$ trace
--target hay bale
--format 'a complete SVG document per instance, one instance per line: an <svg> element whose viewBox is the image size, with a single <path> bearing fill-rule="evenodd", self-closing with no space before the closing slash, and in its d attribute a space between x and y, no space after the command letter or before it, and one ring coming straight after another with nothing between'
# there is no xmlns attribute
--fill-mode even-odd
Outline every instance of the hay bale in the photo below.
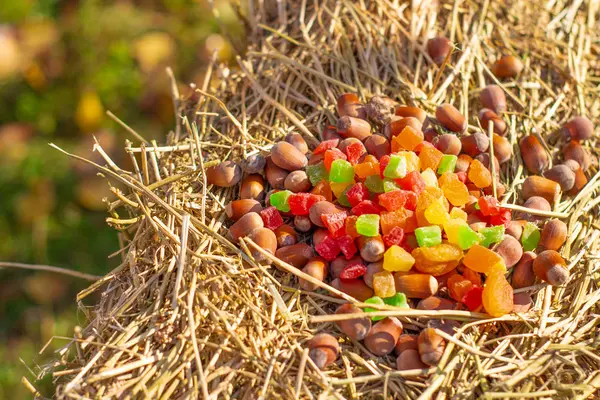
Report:
<svg viewBox="0 0 600 400"><path fill-rule="evenodd" d="M122 264L79 295L78 303L95 291L102 295L92 309L81 307L90 322L61 354L56 391L57 398L319 398L433 398L515 397L588 398L600 387L598 337L600 286L597 253L600 243L597 166L592 167L590 183L580 194L555 205L555 212L569 222L569 239L564 251L573 277L566 287L537 286L531 312L492 319L483 314L460 311L387 311L409 325L424 326L429 319L449 318L466 322L449 342L438 368L431 369L426 376L395 370L392 357L371 358L362 346L341 336L332 322L331 312L340 301L325 290L301 294L295 275L260 265L250 255L251 242L230 243L226 238L224 205L237 194L237 187L221 189L206 186L203 169L217 160L236 160L264 150L291 131L300 132L313 145L322 127L335 122L335 99L341 92L354 92L364 99L382 93L404 104L417 105L432 113L438 103L451 102L474 124L480 90L487 82L502 84L509 102L509 138L514 147L521 136L534 132L554 155L564 140L556 131L572 115L587 114L597 125L600 113L597 89L600 65L598 57L597 3L528 1L409 2L378 0L350 1L286 1L256 2L245 18L252 45L234 68L212 65L204 86L189 99L174 98L181 118L163 146L143 141L143 132L126 147L135 169L125 172L108 160L100 170L108 179L128 189L109 205L110 223L120 231ZM329 331L339 336L343 353L336 364L321 373L308 357L304 344L317 331ZM524 59L525 67L517 81L497 82L488 69L501 54L514 54ZM457 45L451 63L436 67L424 51L427 39L442 32ZM509 188L508 197L518 210L520 187L526 174L518 155L499 171ZM597 137L589 143L597 157Z"/></svg>

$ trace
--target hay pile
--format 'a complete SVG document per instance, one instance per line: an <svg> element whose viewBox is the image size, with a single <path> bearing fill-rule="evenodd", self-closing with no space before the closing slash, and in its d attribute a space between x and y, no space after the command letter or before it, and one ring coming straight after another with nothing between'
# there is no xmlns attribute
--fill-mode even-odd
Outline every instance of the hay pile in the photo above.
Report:
<svg viewBox="0 0 600 400"><path fill-rule="evenodd" d="M461 311L386 311L381 314L398 316L406 326L423 327L429 318L452 318L465 323L450 341L440 365L425 377L395 370L392 357L372 358L363 346L341 337L342 353L336 365L322 372L314 367L303 344L318 330L339 334L331 319L332 310L342 301L324 290L313 293L298 292L296 276L256 263L249 255L250 242L230 243L226 238L224 205L236 195L236 189L217 189L206 186L202 169L218 160L237 159L265 149L291 131L301 132L313 145L322 127L335 121L334 101L341 92L356 92L363 100L374 94L386 94L401 103L417 105L432 113L437 103L452 102L475 125L479 90L489 83L498 83L487 67L503 53L522 57L526 66L518 80L501 83L509 100L509 138L515 146L520 136L534 132L555 156L564 141L557 129L571 116L583 114L600 124L600 39L598 1L432 1L412 2L393 0L264 0L244 12L252 46L234 69L212 64L204 86L189 99L175 98L175 105L182 117L163 145L144 143L142 131L126 148L136 168L124 172L105 155L106 166L97 166L109 181L127 187L110 206L109 223L120 231L122 264L79 295L78 302L90 322L60 354L61 360L54 365L57 398L141 398L164 399L201 398L442 398L471 399L485 394L489 398L591 398L600 388L600 284L599 168L592 166L589 185L574 198L563 197L553 212L569 222L569 238L564 251L572 276L567 287L553 288L543 284L534 286L534 306L529 313L492 319L484 314ZM423 51L427 39L444 33L457 47L450 64L437 68ZM522 205L519 195L525 173L517 150L514 158L500 169L503 181L508 183L508 202ZM99 303L88 309L83 303L92 292L102 293ZM588 144L597 158L597 137Z"/></svg>

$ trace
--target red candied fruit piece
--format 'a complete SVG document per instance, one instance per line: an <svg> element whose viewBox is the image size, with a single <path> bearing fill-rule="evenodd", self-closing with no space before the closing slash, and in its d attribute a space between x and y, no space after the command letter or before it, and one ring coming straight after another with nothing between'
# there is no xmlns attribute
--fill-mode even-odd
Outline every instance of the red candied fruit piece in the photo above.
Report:
<svg viewBox="0 0 600 400"><path fill-rule="evenodd" d="M332 140L327 140L323 141L317 146L313 152L314 155L320 154L325 152L327 150L337 147L339 143L339 139L330 139Z"/></svg>
<svg viewBox="0 0 600 400"><path fill-rule="evenodd" d="M482 296L483 288L478 286L473 286L463 297L462 302L470 309L468 310L474 311L478 309L482 306Z"/></svg>
<svg viewBox="0 0 600 400"><path fill-rule="evenodd" d="M401 189L412 191L418 194L425 188L426 184L420 173L416 171L412 171L405 176L405 177L394 180L400 185Z"/></svg>
<svg viewBox="0 0 600 400"><path fill-rule="evenodd" d="M352 214L356 216L360 216L364 214L380 214L382 210L377 204L370 200L363 200L358 204L351 209Z"/></svg>
<svg viewBox="0 0 600 400"><path fill-rule="evenodd" d="M356 246L353 238L349 235L345 235L337 238L338 247L339 246L346 259L350 259L356 254L358 250Z"/></svg>
<svg viewBox="0 0 600 400"><path fill-rule="evenodd" d="M465 171L458 171L460 172L456 172L456 175L459 180L463 183L466 183L467 179L467 172Z"/></svg>
<svg viewBox="0 0 600 400"><path fill-rule="evenodd" d="M380 171L380 176L383 180L384 178L384 171L387 166L389 163L391 157L389 156L391 155L385 155L381 157L379 161Z"/></svg>
<svg viewBox="0 0 600 400"><path fill-rule="evenodd" d="M353 165L357 164L359 160L366 152L366 150L363 144L359 142L355 142L347 146L345 151L347 156L348 161Z"/></svg>
<svg viewBox="0 0 600 400"><path fill-rule="evenodd" d="M341 250L339 246L338 241L329 234L326 234L324 238L322 239L320 243L315 246L315 249L318 254L324 258L329 261L333 261L337 257Z"/></svg>
<svg viewBox="0 0 600 400"><path fill-rule="evenodd" d="M338 159L348 160L345 154L340 150L336 148L332 148L325 151L324 158L324 160L323 160L325 168L329 171L331 170L331 166L333 162L334 161Z"/></svg>
<svg viewBox="0 0 600 400"><path fill-rule="evenodd" d="M489 217L489 223L492 225L504 225L506 229L510 224L512 220L512 214L511 210L503 208L501 208L501 210L499 214L498 215L494 215Z"/></svg>
<svg viewBox="0 0 600 400"><path fill-rule="evenodd" d="M417 194L414 192L400 189L380 194L378 198L379 204L383 207L389 211L394 211L399 209L403 207L409 210L413 211L416 209L417 199Z"/></svg>
<svg viewBox="0 0 600 400"><path fill-rule="evenodd" d="M368 189L362 182L358 182L350 187L346 193L347 198L352 207L358 205L361 201L369 199L370 194Z"/></svg>
<svg viewBox="0 0 600 400"><path fill-rule="evenodd" d="M491 196L481 196L478 200L478 204L480 208L481 213L486 216L500 215L501 208L499 205L498 201L495 197Z"/></svg>
<svg viewBox="0 0 600 400"><path fill-rule="evenodd" d="M260 211L260 215L263 221L265 227L273 231L283 225L283 220L278 210L274 206L270 206Z"/></svg>
<svg viewBox="0 0 600 400"><path fill-rule="evenodd" d="M298 215L302 216L309 215L309 211L312 206L318 202L327 200L324 196L308 193L293 193L288 198L288 203L290 207L290 212L294 215Z"/></svg>
<svg viewBox="0 0 600 400"><path fill-rule="evenodd" d="M400 246L402 243L404 239L404 231L401 227L397 226L396 226L386 235L383 236L383 240L386 247L390 247L394 245Z"/></svg>
<svg viewBox="0 0 600 400"><path fill-rule="evenodd" d="M345 235L345 221L347 217L346 212L336 212L338 213L322 214L321 219L324 224L327 228L332 237L337 238L341 236Z"/></svg>
<svg viewBox="0 0 600 400"><path fill-rule="evenodd" d="M357 262L348 265L342 270L339 277L346 280L357 279L361 277L365 274L367 270L366 266L359 262Z"/></svg>

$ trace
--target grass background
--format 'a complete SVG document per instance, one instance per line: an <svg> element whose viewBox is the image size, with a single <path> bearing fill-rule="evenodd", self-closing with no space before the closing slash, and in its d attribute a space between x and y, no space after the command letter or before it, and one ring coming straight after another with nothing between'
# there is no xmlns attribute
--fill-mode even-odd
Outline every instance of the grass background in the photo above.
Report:
<svg viewBox="0 0 600 400"><path fill-rule="evenodd" d="M173 111L165 68L171 65L179 82L202 82L205 66L215 50L220 61L232 60L233 50L227 39L219 34L220 26L205 0L21 0L4 2L0 10L0 260L61 266L102 276L118 264L119 259L106 256L118 249L117 235L103 222L106 215L102 197L108 195L107 184L88 168L75 163L48 147L48 142L55 142L67 150L97 160L92 152L93 136L97 137L112 158L127 167L121 149L128 134L104 114L109 109L146 138L161 138L173 127ZM53 335L72 336L74 326L84 323L84 316L77 313L74 301L75 294L86 286L87 282L52 274L0 268L0 400L30 398L30 394L20 382L24 375L46 396L52 395L51 376L35 382L36 366L51 359L53 350L66 342L56 339L44 354L37 353ZM224 2L215 2L223 24L232 32L242 36L234 13Z"/></svg>

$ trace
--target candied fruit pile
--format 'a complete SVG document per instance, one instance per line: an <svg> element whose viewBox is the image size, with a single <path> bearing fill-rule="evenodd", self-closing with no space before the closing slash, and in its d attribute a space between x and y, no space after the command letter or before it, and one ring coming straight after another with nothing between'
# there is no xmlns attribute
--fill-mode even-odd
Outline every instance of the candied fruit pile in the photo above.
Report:
<svg viewBox="0 0 600 400"><path fill-rule="evenodd" d="M323 130L320 144L311 152L300 134L292 133L273 146L270 154L253 154L241 164L246 176L241 181L239 197L226 206L227 216L234 221L229 230L233 239L248 236L264 250L312 277L311 281L300 279L300 287L307 292L319 289L316 281L324 282L364 304L427 310L459 310L485 313L497 318L512 312L527 312L532 304L530 294L537 279L553 285L563 285L570 277L565 261L558 252L567 239L567 226L558 219L546 220L541 211L516 216L501 204L505 189L499 178L501 165L510 158L513 150L503 136L506 132L494 125L493 141L485 132L468 132L465 118L450 104L439 105L433 117L416 107L395 104L391 99L375 96L365 105L353 94L342 94L338 100L339 121ZM353 340L361 340L373 355L380 356L396 352L398 369L408 365L426 368L438 362L446 343L433 329L424 329L417 335L403 333L402 323L397 318L374 316L338 321L338 328ZM544 191L532 185L524 207L549 212L551 200ZM311 352L317 360L329 360L332 349L315 341ZM428 323L451 334L458 323L450 319ZM367 306L362 310L348 302L336 310L337 314L378 310ZM258 261L270 262L263 252L252 251ZM521 142L521 150L536 143ZM481 126L489 126L490 120L481 119ZM503 120L495 113L496 123ZM499 91L490 89L496 97Z"/></svg>

